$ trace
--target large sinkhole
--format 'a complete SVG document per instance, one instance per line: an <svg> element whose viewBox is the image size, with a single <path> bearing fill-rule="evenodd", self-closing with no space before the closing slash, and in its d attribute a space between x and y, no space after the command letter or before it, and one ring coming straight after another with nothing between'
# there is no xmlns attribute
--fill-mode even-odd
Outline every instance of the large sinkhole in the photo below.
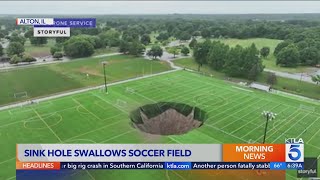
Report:
<svg viewBox="0 0 320 180"><path fill-rule="evenodd" d="M159 135L177 135L186 133L196 128L200 127L204 123L207 118L207 113L203 110L197 107L181 103L171 102L160 102L153 104L147 104L140 107L134 110L130 113L130 117L133 127L138 129L146 133L154 134Z"/></svg>

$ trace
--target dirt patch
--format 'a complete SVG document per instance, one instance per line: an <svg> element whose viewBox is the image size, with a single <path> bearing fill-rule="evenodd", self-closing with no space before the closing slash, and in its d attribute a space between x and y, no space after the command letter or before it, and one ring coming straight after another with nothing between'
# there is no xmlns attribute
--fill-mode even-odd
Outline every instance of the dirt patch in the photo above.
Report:
<svg viewBox="0 0 320 180"><path fill-rule="evenodd" d="M133 111L130 117L133 126L143 132L155 135L175 135L184 134L192 130L201 126L204 122L206 116L205 112L196 107L192 107L188 105L173 103L166 103L168 104L163 103L157 104L153 104L138 108L137 110Z"/></svg>

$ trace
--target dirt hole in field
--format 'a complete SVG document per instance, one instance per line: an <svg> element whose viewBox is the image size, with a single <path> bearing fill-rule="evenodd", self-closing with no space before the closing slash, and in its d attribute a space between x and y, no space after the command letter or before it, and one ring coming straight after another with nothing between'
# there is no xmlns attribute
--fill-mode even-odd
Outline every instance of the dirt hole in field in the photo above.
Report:
<svg viewBox="0 0 320 180"><path fill-rule="evenodd" d="M151 134L162 135L177 135L184 134L196 128L200 127L204 123L207 118L207 113L203 110L197 107L182 103L170 102L160 102L153 104L147 104L137 108L130 113L130 117L131 121L133 127L138 129L143 132Z"/></svg>

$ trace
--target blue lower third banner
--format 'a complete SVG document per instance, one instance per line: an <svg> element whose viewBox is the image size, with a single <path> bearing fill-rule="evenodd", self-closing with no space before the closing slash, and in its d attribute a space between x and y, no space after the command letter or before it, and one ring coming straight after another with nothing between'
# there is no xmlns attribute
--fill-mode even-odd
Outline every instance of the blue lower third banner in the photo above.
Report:
<svg viewBox="0 0 320 180"><path fill-rule="evenodd" d="M304 169L304 163L302 162L270 162L270 169L273 170L286 170L295 169L297 170Z"/></svg>
<svg viewBox="0 0 320 180"><path fill-rule="evenodd" d="M34 25L34 27L62 27L79 28L95 28L96 26L96 19L94 18L54 18L53 21L54 24L52 25Z"/></svg>

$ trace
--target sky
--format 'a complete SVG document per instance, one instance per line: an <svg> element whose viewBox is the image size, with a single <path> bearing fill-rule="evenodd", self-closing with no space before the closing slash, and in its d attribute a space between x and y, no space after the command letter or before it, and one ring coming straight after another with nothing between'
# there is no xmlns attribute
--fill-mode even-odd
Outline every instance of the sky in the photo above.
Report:
<svg viewBox="0 0 320 180"><path fill-rule="evenodd" d="M0 1L0 14L171 14L175 13L186 14L261 14L284 13L320 13L320 1Z"/></svg>

